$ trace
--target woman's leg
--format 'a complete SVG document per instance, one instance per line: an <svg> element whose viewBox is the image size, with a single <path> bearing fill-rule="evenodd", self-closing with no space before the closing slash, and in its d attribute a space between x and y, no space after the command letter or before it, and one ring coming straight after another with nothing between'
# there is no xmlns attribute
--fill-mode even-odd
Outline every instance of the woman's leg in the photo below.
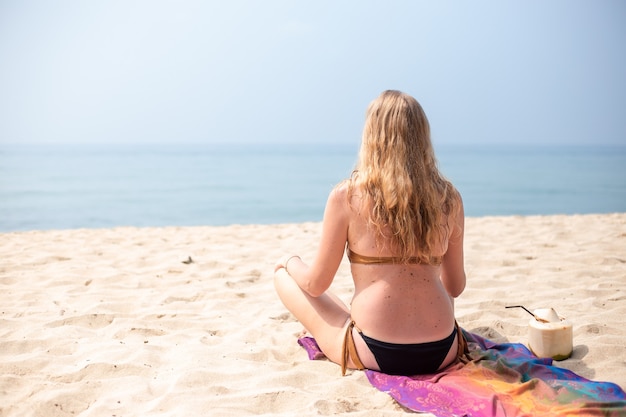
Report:
<svg viewBox="0 0 626 417"><path fill-rule="evenodd" d="M340 364L342 356L342 347L345 331L350 315L348 307L338 298L329 291L318 297L312 297L303 291L283 268L275 272L274 282L276 290L281 300L286 307L300 322L315 339L323 352L331 361Z"/></svg>

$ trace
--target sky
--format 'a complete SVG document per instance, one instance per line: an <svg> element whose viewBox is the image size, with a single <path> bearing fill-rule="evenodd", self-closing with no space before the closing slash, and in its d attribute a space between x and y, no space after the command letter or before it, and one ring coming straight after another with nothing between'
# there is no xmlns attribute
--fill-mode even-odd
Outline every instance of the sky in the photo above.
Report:
<svg viewBox="0 0 626 417"><path fill-rule="evenodd" d="M436 1L247 1L241 0L219 1L5 1L0 1L0 144L107 143L351 143L360 140L366 105L385 89L399 89L416 97L428 114L435 144L626 144L626 3L620 0Z"/></svg>

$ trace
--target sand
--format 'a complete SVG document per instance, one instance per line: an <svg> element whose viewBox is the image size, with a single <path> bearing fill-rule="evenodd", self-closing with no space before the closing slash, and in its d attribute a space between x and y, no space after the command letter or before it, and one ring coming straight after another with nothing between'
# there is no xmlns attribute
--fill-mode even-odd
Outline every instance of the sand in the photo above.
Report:
<svg viewBox="0 0 626 417"><path fill-rule="evenodd" d="M312 260L320 233L320 223L299 224L169 228L121 228L94 230L41 231L0 234L0 289L2 296L0 336L0 416L175 416L320 415L399 416L408 413L385 394L372 387L362 372L355 371L342 378L338 366L326 361L310 361L295 340L302 327L287 313L273 292L272 270L275 260L288 251ZM574 323L574 356L558 364L590 379L614 382L626 388L626 213L598 215L467 218L465 247L468 286L456 303L458 321L464 328L500 342L527 342L528 315L522 309L505 309L505 305L522 304L531 309L551 306ZM349 267L345 258L332 288L347 302L351 294Z"/></svg>

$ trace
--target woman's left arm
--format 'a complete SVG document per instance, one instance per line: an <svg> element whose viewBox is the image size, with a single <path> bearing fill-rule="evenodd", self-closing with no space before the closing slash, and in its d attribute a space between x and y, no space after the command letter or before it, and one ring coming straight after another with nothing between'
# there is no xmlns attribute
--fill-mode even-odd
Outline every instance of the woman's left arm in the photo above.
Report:
<svg viewBox="0 0 626 417"><path fill-rule="evenodd" d="M347 187L338 186L330 194L327 201L322 226L322 233L318 251L312 265L307 265L297 256L289 255L280 259L276 265L276 270L284 266L290 276L294 279L300 288L311 296L316 297L320 296L330 287L343 256L347 240L349 220L349 208L347 194Z"/></svg>
<svg viewBox="0 0 626 417"><path fill-rule="evenodd" d="M464 233L464 226L465 220L463 203L459 193L458 200L459 206L451 228L452 232L449 238L448 247L443 259L442 265L441 280L448 293L452 298L456 298L464 291L466 284L466 276L464 266L464 253L463 249Z"/></svg>

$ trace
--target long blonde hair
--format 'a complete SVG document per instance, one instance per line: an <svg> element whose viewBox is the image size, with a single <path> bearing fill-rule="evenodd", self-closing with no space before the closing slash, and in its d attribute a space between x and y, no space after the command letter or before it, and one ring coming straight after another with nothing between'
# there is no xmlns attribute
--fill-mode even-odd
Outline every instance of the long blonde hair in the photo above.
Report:
<svg viewBox="0 0 626 417"><path fill-rule="evenodd" d="M350 183L350 196L357 187L372 206L369 221L377 232L377 240L390 241L394 250L398 250L403 258L408 258L417 253L421 262L428 263L435 247L446 239L448 230L448 217L460 206L457 190L439 171L430 137L430 129L427 117L419 103L410 95L397 91L389 90L384 92L368 106L358 162Z"/></svg>

